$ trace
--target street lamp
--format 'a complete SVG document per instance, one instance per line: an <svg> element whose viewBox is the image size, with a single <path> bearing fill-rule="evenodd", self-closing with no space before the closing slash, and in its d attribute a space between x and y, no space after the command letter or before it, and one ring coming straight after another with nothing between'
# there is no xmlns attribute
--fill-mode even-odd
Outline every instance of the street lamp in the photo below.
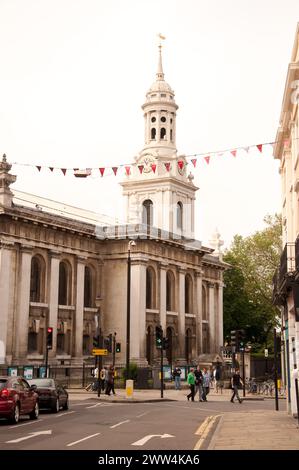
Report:
<svg viewBox="0 0 299 470"><path fill-rule="evenodd" d="M130 310L131 288L131 258L130 254L131 250L131 246L136 246L136 242L134 240L130 240L128 244L128 249L127 270L127 321L126 342L126 378L128 381L129 377L129 373L130 353Z"/></svg>

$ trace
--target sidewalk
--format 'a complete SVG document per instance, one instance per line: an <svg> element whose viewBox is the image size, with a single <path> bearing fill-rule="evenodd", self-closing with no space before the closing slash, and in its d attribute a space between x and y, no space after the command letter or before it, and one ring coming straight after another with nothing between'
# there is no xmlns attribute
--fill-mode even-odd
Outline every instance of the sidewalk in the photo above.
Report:
<svg viewBox="0 0 299 470"><path fill-rule="evenodd" d="M214 432L207 450L299 450L299 434L298 421L288 415L283 411L264 410L262 411L255 411L248 413L241 412L227 413L222 415Z"/></svg>

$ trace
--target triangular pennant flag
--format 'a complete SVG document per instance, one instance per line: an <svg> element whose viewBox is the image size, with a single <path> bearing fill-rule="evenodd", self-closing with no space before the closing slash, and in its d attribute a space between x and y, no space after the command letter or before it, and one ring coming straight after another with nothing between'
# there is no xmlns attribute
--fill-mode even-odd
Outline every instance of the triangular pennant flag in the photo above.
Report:
<svg viewBox="0 0 299 470"><path fill-rule="evenodd" d="M50 171L53 172L54 168L55 167L49 167Z"/></svg>
<svg viewBox="0 0 299 470"><path fill-rule="evenodd" d="M262 153L262 150L263 144L260 144L256 145L256 146L261 153Z"/></svg>
<svg viewBox="0 0 299 470"><path fill-rule="evenodd" d="M151 166L153 173L155 173L157 165L156 164L152 164Z"/></svg>
<svg viewBox="0 0 299 470"><path fill-rule="evenodd" d="M182 170L184 166L184 162L181 160L178 161L178 166L180 170Z"/></svg>
<svg viewBox="0 0 299 470"><path fill-rule="evenodd" d="M36 167L40 173L41 167L42 166L36 166Z"/></svg>
<svg viewBox="0 0 299 470"><path fill-rule="evenodd" d="M126 175L129 176L130 174L131 167L129 166L125 166Z"/></svg>
<svg viewBox="0 0 299 470"><path fill-rule="evenodd" d="M164 164L167 171L169 172L170 170L170 164L171 166L170 162L165 162Z"/></svg>
<svg viewBox="0 0 299 470"><path fill-rule="evenodd" d="M231 153L234 157L236 157L237 151L238 150L232 150Z"/></svg>
<svg viewBox="0 0 299 470"><path fill-rule="evenodd" d="M103 177L105 170L105 168L99 168L100 173L102 177Z"/></svg>
<svg viewBox="0 0 299 470"><path fill-rule="evenodd" d="M65 176L67 169L63 168L61 168L61 170Z"/></svg>
<svg viewBox="0 0 299 470"><path fill-rule="evenodd" d="M207 163L208 165L210 161L210 156L205 156L204 158Z"/></svg>
<svg viewBox="0 0 299 470"><path fill-rule="evenodd" d="M244 150L248 153L250 148L248 145L247 147L243 147L243 151Z"/></svg>
<svg viewBox="0 0 299 470"><path fill-rule="evenodd" d="M112 167L113 172L115 176L116 176L118 169L118 167Z"/></svg>
<svg viewBox="0 0 299 470"><path fill-rule="evenodd" d="M219 157L223 156L224 153L222 152L220 152L216 155Z"/></svg>
<svg viewBox="0 0 299 470"><path fill-rule="evenodd" d="M194 167L196 167L196 165L197 159L191 159L191 161Z"/></svg>
<svg viewBox="0 0 299 470"><path fill-rule="evenodd" d="M140 172L141 175L143 173L144 165L139 165L138 168Z"/></svg>

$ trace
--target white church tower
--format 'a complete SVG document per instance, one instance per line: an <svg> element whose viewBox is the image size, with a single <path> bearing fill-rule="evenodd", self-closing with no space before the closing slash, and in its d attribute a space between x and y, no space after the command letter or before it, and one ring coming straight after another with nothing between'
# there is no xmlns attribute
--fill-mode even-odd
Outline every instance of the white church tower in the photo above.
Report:
<svg viewBox="0 0 299 470"><path fill-rule="evenodd" d="M195 193L198 189L193 183L193 176L189 170L185 155L178 155L176 147L176 112L178 108L174 98L174 93L170 86L164 79L162 62L161 43L159 46L158 67L155 80L146 95L146 100L142 107L144 114L145 131L143 148L135 159L131 174L121 183L126 201L126 223L140 223L158 228L183 236L193 238L194 230L194 209Z"/></svg>

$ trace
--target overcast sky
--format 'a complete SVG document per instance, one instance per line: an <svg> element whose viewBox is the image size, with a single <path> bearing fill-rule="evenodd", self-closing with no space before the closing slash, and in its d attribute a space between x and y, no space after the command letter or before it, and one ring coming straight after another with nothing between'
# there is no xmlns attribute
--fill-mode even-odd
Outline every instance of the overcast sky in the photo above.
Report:
<svg viewBox="0 0 299 470"><path fill-rule="evenodd" d="M144 135L142 106L147 91L154 80L157 66L157 32L167 37L163 48L163 63L166 80L174 90L179 108L177 115L177 148L180 153L193 154L275 141L287 69L290 59L299 12L298 0L82 0L0 0L0 153L6 153L9 161L38 165L68 167L98 167L132 162L134 157L142 148ZM227 247L235 233L245 236L263 227L263 216L280 210L280 184L277 161L272 158L270 148L262 155L253 151L248 155L218 157L207 164L201 159L195 171L195 183L198 187L196 213L196 236L206 243L217 226ZM17 176L15 188L123 219L119 178L99 175L83 179L28 167L14 166L13 171Z"/></svg>

